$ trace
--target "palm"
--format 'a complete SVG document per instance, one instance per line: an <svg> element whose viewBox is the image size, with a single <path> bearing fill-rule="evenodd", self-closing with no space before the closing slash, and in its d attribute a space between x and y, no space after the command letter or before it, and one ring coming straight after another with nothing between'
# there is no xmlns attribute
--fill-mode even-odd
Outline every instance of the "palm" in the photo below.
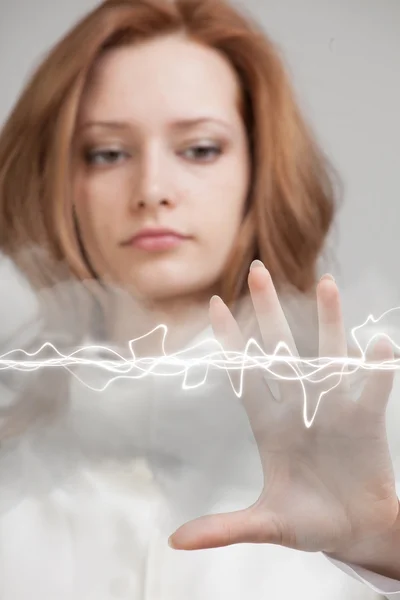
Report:
<svg viewBox="0 0 400 600"><path fill-rule="evenodd" d="M369 536L378 535L390 527L397 517L398 505L385 428L385 410L392 383L391 371L373 371L356 402L349 395L349 377L340 378L332 372L341 370L339 363L322 372L333 376L321 382L303 380L304 390L290 366L282 362L273 370L279 377L279 396L273 395L258 370L247 371L242 399L258 446L264 474L264 488L257 502L246 510L228 514L204 517L182 527L174 536L174 545L188 548L211 547L241 542L269 542L309 551L334 551L340 546L356 543ZM266 352L271 355L280 341L284 341L292 354L297 351L268 273L263 269L255 269L248 281ZM344 357L347 351L337 288L333 281L327 280L319 285L318 295L320 356ZM235 348L243 345L239 328L225 305L220 301L211 313L214 330L225 347ZM391 349L382 344L376 348L375 361L391 359ZM328 391L319 402L321 392Z"/></svg>
<svg viewBox="0 0 400 600"><path fill-rule="evenodd" d="M389 492L392 484L391 464L386 445L383 424L378 434L379 425L363 431L358 412L354 406L352 411L342 410L343 421L341 429L335 428L328 432L316 422L314 427L308 430L298 425L296 433L285 428L279 437L279 425L277 429L277 436L268 441L259 443L260 454L264 470L265 484L263 492L253 510L268 516L275 525L275 537L269 541L304 550L331 550L346 539L351 540L356 533L359 537L364 534L361 528L355 532L356 523L366 523L369 534L374 528L378 534L393 515L394 504ZM317 415L323 417L324 406Z"/></svg>

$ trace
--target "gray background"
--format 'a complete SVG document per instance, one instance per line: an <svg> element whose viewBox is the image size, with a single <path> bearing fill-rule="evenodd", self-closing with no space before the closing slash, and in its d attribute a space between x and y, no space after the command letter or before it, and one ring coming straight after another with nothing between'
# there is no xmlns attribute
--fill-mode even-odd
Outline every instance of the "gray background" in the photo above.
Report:
<svg viewBox="0 0 400 600"><path fill-rule="evenodd" d="M400 304L400 286L398 268L399 242L400 156L399 150L400 130L400 0L278 0L246 0L246 9L258 19L282 50L294 81L300 103L324 147L341 174L344 183L345 201L339 216L336 234L332 240L337 261L336 275L342 291L346 324L352 327L363 322L369 313L378 314ZM97 5L97 0L12 0L0 0L0 124L5 120L32 68L36 66L50 46L84 13ZM396 391L392 396L388 414L389 436L400 474L399 399L400 381L397 377ZM2 301L11 301L11 314L15 313L16 299L10 288L9 271L0 272L0 282L7 283L8 294L2 294ZM400 312L394 340L400 345ZM235 3L243 7L244 0Z"/></svg>
<svg viewBox="0 0 400 600"><path fill-rule="evenodd" d="M347 306L346 320L353 325L361 322L369 312L378 313L400 303L400 286L398 282L398 225L400 186L400 154L398 148L400 136L400 0L259 0L236 0L235 4L243 7L260 21L282 50L294 81L300 103L325 149L338 168L344 182L345 198L332 244L338 264L334 272L341 286ZM34 0L0 1L0 72L1 76L0 123L4 121L31 70L41 59L47 50L79 17L99 3L93 0Z"/></svg>

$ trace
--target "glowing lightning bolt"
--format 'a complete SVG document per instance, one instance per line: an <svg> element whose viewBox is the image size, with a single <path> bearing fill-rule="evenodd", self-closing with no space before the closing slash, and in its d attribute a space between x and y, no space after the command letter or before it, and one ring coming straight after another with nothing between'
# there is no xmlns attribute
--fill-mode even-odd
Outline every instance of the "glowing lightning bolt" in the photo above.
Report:
<svg viewBox="0 0 400 600"><path fill-rule="evenodd" d="M0 370L35 371L44 367L62 367L66 369L84 385L94 391L103 392L110 384L119 379L141 379L151 374L158 376L171 376L184 375L182 390L200 387L206 382L210 366L226 370L233 390L237 397L242 397L244 370L260 368L274 378L285 381L299 381L303 391L303 417L306 428L311 427L323 396L338 386L341 382L343 377L360 369L370 370L374 369L397 370L400 358L376 363L368 363L365 357L369 346L375 338L385 336L400 353L400 347L387 335L378 333L370 338L364 351L357 337L357 332L370 323L376 324L388 314L400 308L398 307L386 311L377 320L370 314L364 323L352 329L351 335L361 354L361 358L320 357L312 359L302 359L292 354L286 343L280 342L272 355L265 354L253 337L247 343L243 353L223 350L222 346L213 338L209 338L185 350L169 355L165 353L165 342L168 331L166 325L159 325L144 336L129 341L129 347L132 358L126 359L110 348L99 345L94 345L82 347L67 355L61 353L49 342L44 343L37 351L30 353L22 349L12 350L0 356ZM136 358L133 348L134 343L160 329L163 330L162 348L163 354L157 357ZM88 385L71 370L72 366L95 366L114 374L103 387L97 388ZM339 376L338 382L321 393L311 419L307 418L307 399L304 381L320 383L334 376ZM206 365L205 376L201 382L193 387L186 383L191 366ZM208 343L216 344L220 350L203 355L199 358L189 358L186 354ZM273 365L282 363L294 371L293 377L284 376L273 370ZM81 355L87 352L106 352L111 356L107 359L89 359ZM240 370L240 378L239 389L235 388L229 372ZM37 358L48 347L54 352L55 357L41 360ZM166 366L175 368L175 372L160 372L160 367ZM255 346L260 353L259 356L250 355L249 350ZM331 371L332 365L342 365L339 371ZM23 360L14 358L18 352L25 356ZM278 353L284 349L288 356L283 356ZM322 376L324 370L330 371L327 375ZM302 373L307 366L307 374Z"/></svg>

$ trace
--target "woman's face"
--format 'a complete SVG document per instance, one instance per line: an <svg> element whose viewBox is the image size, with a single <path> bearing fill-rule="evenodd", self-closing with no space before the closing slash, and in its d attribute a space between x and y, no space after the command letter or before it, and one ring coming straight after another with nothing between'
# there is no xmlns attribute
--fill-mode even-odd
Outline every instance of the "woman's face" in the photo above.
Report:
<svg viewBox="0 0 400 600"><path fill-rule="evenodd" d="M73 145L73 201L85 249L92 267L100 277L129 289L140 299L158 301L180 297L198 297L211 292L219 279L238 232L249 185L250 164L246 131L238 110L239 85L235 72L227 61L215 51L176 36L171 36L111 51L98 62L82 98Z"/></svg>

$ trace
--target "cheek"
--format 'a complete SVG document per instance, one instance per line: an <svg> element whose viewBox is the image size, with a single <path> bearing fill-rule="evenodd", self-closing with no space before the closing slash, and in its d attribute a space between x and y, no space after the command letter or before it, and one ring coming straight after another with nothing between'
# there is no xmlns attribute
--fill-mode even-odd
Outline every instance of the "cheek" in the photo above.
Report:
<svg viewBox="0 0 400 600"><path fill-rule="evenodd" d="M108 173L98 173L90 175L81 175L77 176L74 184L74 198L77 204L81 204L86 206L93 212L97 210L105 210L122 208L129 196L129 191L133 184L126 177L116 176L111 172Z"/></svg>
<svg viewBox="0 0 400 600"><path fill-rule="evenodd" d="M220 190L220 194L214 196L214 201L209 203L203 214L204 214L207 221L205 229L209 236L217 240L223 246L229 245L236 239L243 217L246 198L245 188L239 185L235 187L230 186Z"/></svg>
<svg viewBox="0 0 400 600"><path fill-rule="evenodd" d="M226 212L215 211L215 212L202 227L204 243L203 248L204 254L200 258L200 262L207 266L210 271L218 270L222 269L231 252L233 247L236 245L241 221L239 214L226 214Z"/></svg>
<svg viewBox="0 0 400 600"><path fill-rule="evenodd" d="M118 215L122 210L122 195L113 187L104 183L100 184L86 181L82 181L77 184L74 191L75 206L79 221L84 230L95 233L105 231L111 231L115 228L114 224L117 219Z"/></svg>

